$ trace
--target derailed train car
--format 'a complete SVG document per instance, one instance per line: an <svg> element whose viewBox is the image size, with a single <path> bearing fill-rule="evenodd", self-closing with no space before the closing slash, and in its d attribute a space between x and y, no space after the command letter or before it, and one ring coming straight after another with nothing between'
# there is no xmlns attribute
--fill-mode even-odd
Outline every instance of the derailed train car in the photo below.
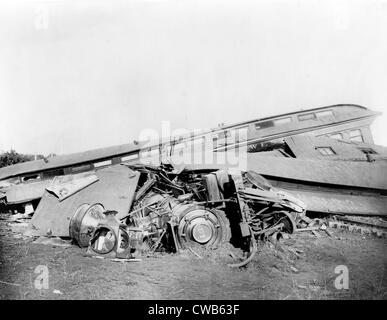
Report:
<svg viewBox="0 0 387 320"><path fill-rule="evenodd" d="M258 174L252 171L206 169L192 170L183 169L177 170L170 165L164 165L157 167L145 165L131 165L131 169L140 174L132 205L128 214L118 218L114 212L100 204L84 204L78 207L69 224L70 235L82 247L88 247L88 253L117 258L133 258L158 250L174 252L199 246L209 249L214 249L228 242L248 253L245 260L232 266L240 266L249 262L256 251L256 240L271 237L279 239L283 232L293 233L305 214L305 205L294 197L270 185L268 181Z"/></svg>

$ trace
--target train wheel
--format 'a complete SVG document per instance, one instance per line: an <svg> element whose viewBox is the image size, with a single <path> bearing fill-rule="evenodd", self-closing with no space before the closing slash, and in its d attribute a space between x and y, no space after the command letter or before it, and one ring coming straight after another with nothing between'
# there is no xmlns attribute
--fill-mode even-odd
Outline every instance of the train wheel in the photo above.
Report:
<svg viewBox="0 0 387 320"><path fill-rule="evenodd" d="M210 249L215 249L221 244L229 242L231 237L231 231L229 222L223 211L213 209L209 209L197 206L192 206L180 214L180 218L178 226L178 238L180 243L183 248L194 244L198 244Z"/></svg>
<svg viewBox="0 0 387 320"><path fill-rule="evenodd" d="M275 224L283 223L283 226L281 230L283 232L290 233L290 234L294 233L296 229L297 229L295 220L294 219L290 213L285 211L278 211L274 213Z"/></svg>

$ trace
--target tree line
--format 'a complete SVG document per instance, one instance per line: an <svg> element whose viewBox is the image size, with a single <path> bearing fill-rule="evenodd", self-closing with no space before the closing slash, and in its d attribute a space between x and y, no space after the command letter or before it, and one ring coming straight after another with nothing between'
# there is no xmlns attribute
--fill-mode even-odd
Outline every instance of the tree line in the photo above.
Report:
<svg viewBox="0 0 387 320"><path fill-rule="evenodd" d="M10 151L7 151L0 154L0 168L8 166L19 163L35 160L35 155L27 154L23 154L19 153L14 150L11 149ZM42 159L46 158L42 155L36 155L36 160ZM51 155L49 156L53 156L55 155Z"/></svg>

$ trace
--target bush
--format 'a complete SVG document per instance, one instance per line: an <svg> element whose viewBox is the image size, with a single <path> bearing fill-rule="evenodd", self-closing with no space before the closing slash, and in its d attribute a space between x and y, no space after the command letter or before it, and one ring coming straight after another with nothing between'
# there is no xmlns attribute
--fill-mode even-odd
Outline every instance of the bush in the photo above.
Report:
<svg viewBox="0 0 387 320"><path fill-rule="evenodd" d="M34 160L34 156L32 155L26 155L17 153L15 150L11 150L0 154L0 168L3 167L9 166L14 164L29 161ZM42 158L39 155L38 158Z"/></svg>

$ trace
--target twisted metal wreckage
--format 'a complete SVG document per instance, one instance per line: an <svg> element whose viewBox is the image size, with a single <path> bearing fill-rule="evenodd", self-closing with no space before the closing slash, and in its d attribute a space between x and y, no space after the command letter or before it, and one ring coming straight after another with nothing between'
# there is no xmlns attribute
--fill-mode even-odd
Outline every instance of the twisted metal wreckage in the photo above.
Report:
<svg viewBox="0 0 387 320"><path fill-rule="evenodd" d="M264 240L270 237L279 240L284 232L293 233L305 214L305 206L303 202L288 194L271 186L267 180L253 171L247 171L207 169L195 170L175 168L170 164L157 167L145 165L130 165L130 169L140 174L129 213L117 218L117 212L109 209L98 203L90 205L85 203L78 207L69 224L69 233L71 238L75 239L80 247L86 247L89 254L122 259L133 259L146 253L152 253L156 251L177 252L183 249L193 250L196 245L211 250L229 242L234 246L242 249L246 254L242 261L229 266L240 267L251 261L257 250L257 240Z"/></svg>

